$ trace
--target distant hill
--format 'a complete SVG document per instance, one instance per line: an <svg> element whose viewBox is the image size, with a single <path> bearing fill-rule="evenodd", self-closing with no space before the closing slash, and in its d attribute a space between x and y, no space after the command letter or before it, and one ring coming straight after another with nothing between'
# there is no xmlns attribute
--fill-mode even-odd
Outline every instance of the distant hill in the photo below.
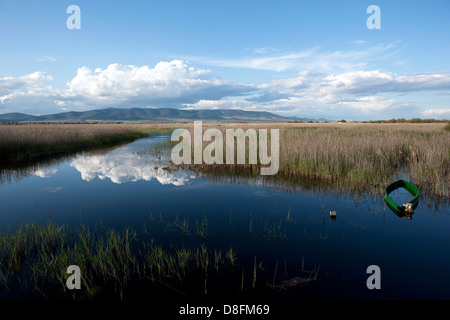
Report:
<svg viewBox="0 0 450 320"><path fill-rule="evenodd" d="M82 112L68 112L38 116L16 113L0 114L0 123L13 122L90 122L94 121L105 122L141 122L150 123L173 122L190 122L195 120L225 122L285 122L293 120L311 120L294 117L284 117L268 112L262 111L224 110L186 110L170 108L158 108L154 109L134 108L128 109L108 108L106 109L94 110Z"/></svg>

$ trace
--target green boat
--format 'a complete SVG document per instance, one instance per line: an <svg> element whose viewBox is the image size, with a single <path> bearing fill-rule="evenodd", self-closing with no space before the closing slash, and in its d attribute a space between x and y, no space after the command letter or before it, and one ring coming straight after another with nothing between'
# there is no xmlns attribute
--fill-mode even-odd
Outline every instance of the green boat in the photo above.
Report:
<svg viewBox="0 0 450 320"><path fill-rule="evenodd" d="M416 186L406 181L401 179L391 184L386 187L384 195L384 199L389 208L400 217L405 217L411 220L411 217L418 204L419 200L419 191ZM407 203L401 206L396 203L390 198L389 194L399 188L403 188L411 194L413 198Z"/></svg>

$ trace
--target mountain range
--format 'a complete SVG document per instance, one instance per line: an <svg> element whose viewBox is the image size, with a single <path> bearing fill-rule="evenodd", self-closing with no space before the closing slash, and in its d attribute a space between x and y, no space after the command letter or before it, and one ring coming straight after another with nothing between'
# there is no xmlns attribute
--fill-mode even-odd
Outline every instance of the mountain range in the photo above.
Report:
<svg viewBox="0 0 450 320"><path fill-rule="evenodd" d="M151 123L174 122L190 122L196 120L222 122L285 122L295 120L312 120L312 119L292 117L285 117L264 111L249 111L225 109L209 110L186 110L171 108L132 108L128 109L114 108L77 112L73 111L54 114L42 115L38 116L19 113L12 113L0 114L0 123L17 122L121 122L134 122Z"/></svg>

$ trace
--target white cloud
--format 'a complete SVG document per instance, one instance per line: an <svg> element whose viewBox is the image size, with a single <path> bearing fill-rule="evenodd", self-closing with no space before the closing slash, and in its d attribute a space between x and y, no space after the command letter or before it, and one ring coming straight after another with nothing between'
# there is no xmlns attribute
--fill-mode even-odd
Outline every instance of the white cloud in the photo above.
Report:
<svg viewBox="0 0 450 320"><path fill-rule="evenodd" d="M339 91L349 93L365 95L370 94L375 94L379 92L406 92L428 90L441 90L450 88L450 72L418 73L399 75L394 73L384 72L377 70L372 71L357 71L328 76L324 80L328 86L334 88L335 91Z"/></svg>
<svg viewBox="0 0 450 320"><path fill-rule="evenodd" d="M412 107L408 104L405 104L393 99L386 100L382 97L378 96L365 96L367 97L358 98L354 100L350 101L341 101L337 104L353 107L352 108L360 110L365 113L369 113L375 111L382 111L390 109L398 108L402 108L406 109Z"/></svg>
<svg viewBox="0 0 450 320"><path fill-rule="evenodd" d="M378 70L366 71L356 71L327 75L323 73L301 72L297 77L277 80L259 86L261 93L260 97L253 100L261 105L268 104L273 108L292 114L302 111L305 107L311 109L315 112L322 109L324 112L335 113L344 106L360 111L366 114L379 114L381 119L387 115L380 111L388 111L393 114L401 114L402 110L410 113L416 110L414 96L417 92L439 90L450 88L450 73L446 72L424 73L405 74L401 75ZM400 93L409 92L412 96L412 101L392 99L388 99L382 96L394 92Z"/></svg>
<svg viewBox="0 0 450 320"><path fill-rule="evenodd" d="M146 66L139 67L130 65L112 64L104 69L97 68L93 71L85 66L78 68L76 76L68 82L66 89L55 89L45 83L54 79L44 72L37 72L21 77L0 77L0 107L3 112L24 112L36 114L50 113L56 110L82 110L107 107L179 107L185 103L194 103L202 99L218 100L224 97L245 94L255 88L255 86L226 81L213 76L210 70L196 68L181 60L174 60L170 62L160 62L153 68ZM32 108L35 112L30 112L28 107Z"/></svg>
<svg viewBox="0 0 450 320"><path fill-rule="evenodd" d="M423 111L422 114L424 117L429 118L446 119L450 119L450 108L441 108L439 109L428 109Z"/></svg>
<svg viewBox="0 0 450 320"><path fill-rule="evenodd" d="M320 74L314 73L307 71L299 72L298 76L294 78L290 78L280 79L274 80L269 83L262 84L257 88L264 90L281 91L279 90L287 91L291 91L301 89L308 87L313 83L312 80L317 76L321 76Z"/></svg>
<svg viewBox="0 0 450 320"><path fill-rule="evenodd" d="M53 80L52 76L44 72L35 72L24 76L14 77L0 76L0 109L4 112L25 112L32 109L38 110L40 106L49 106L53 105L50 101L49 105L48 97L54 94L55 92L51 86L46 86L48 82Z"/></svg>
<svg viewBox="0 0 450 320"><path fill-rule="evenodd" d="M297 115L308 117L340 118L346 115L354 118L367 119L368 115L382 119L387 117L406 117L417 110L414 100L409 101L387 98L378 93L405 92L412 92L436 90L450 86L450 74L445 72L399 75L376 70L371 71L358 71L329 75L323 73L301 72L295 78L278 79L258 86L258 90L253 97L242 100L223 99L216 101L204 100L188 105L192 109L223 108L240 108L246 110L260 110L273 112L286 115Z"/></svg>
<svg viewBox="0 0 450 320"><path fill-rule="evenodd" d="M56 174L58 170L55 168L43 168L36 170L33 174L42 178L47 178L51 177Z"/></svg>
<svg viewBox="0 0 450 320"><path fill-rule="evenodd" d="M187 185L193 177L185 171L179 170L172 171L163 169L169 159L157 159L149 154L145 153L140 155L131 152L126 148L120 148L106 154L97 156L80 156L73 160L70 165L80 172L82 180L91 181L97 178L102 179L109 179L114 183L119 184L127 182L133 182L141 180L148 181L155 179L160 183L165 185L170 184L177 186Z"/></svg>
<svg viewBox="0 0 450 320"><path fill-rule="evenodd" d="M175 60L168 62L160 62L153 67L112 64L104 69L78 68L76 76L67 85L66 89L54 89L47 83L54 79L48 73L36 72L20 77L0 77L0 107L3 112L22 112L35 114L52 113L62 110L78 110L97 109L107 107L174 107L190 109L237 109L274 112L279 114L311 117L338 118L358 116L365 119L370 118L383 119L387 117L417 117L422 115L428 117L448 117L448 114L440 109L443 102L439 101L439 108L432 104L421 106L417 96L419 92L430 92L434 95L444 92L450 88L450 72L438 72L398 74L379 70L357 70L333 73L304 70L298 72L297 76L288 78L279 78L259 85L238 83L224 80L214 76L210 70L197 68L184 61ZM407 96L393 96L393 93L408 93Z"/></svg>
<svg viewBox="0 0 450 320"><path fill-rule="evenodd" d="M149 106L178 106L182 103L192 103L204 98L213 99L218 99L241 92L249 91L252 86L229 82L213 77L211 71L192 67L186 61L174 60L170 62L159 62L153 69L146 66L138 67L130 65L111 64L104 70L99 68L93 71L86 67L79 68L75 77L68 84L68 89L61 95L66 101L66 105L70 101L75 104L86 103L93 105L121 105L125 104L144 107Z"/></svg>
<svg viewBox="0 0 450 320"><path fill-rule="evenodd" d="M212 109L240 109L251 110L253 105L254 104L250 102L245 100L233 100L229 99L213 100L208 100L204 99L192 104L184 104L186 110Z"/></svg>
<svg viewBox="0 0 450 320"><path fill-rule="evenodd" d="M44 72L35 72L33 73L19 77L12 77L0 76L0 94L10 91L14 90L23 89L30 90L33 88L39 87L43 85L47 82L53 80L52 76L51 76Z"/></svg>

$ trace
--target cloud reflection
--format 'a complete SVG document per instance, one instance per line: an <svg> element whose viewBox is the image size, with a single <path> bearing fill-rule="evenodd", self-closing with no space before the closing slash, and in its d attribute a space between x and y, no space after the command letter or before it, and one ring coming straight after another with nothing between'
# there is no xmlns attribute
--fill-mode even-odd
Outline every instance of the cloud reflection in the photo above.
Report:
<svg viewBox="0 0 450 320"><path fill-rule="evenodd" d="M171 170L166 167L168 161L151 154L149 151L132 152L127 148L121 148L104 155L86 156L80 156L73 160L70 165L80 172L83 180L87 181L91 181L97 177L100 179L110 179L113 183L120 184L126 182L132 182L141 180L148 181L155 179L164 185L171 184L177 186L182 186L188 184L191 179L196 177L185 171L181 170Z"/></svg>
<svg viewBox="0 0 450 320"><path fill-rule="evenodd" d="M34 175L38 176L42 178L47 178L51 177L56 174L58 170L55 168L40 168L34 172Z"/></svg>

